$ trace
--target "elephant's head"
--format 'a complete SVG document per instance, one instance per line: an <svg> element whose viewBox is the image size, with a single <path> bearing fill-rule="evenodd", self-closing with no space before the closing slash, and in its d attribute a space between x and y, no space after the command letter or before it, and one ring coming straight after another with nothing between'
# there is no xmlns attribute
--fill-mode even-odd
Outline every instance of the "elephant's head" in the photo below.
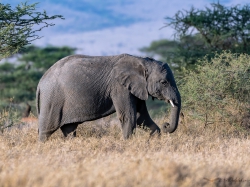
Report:
<svg viewBox="0 0 250 187"><path fill-rule="evenodd" d="M172 72L168 65L150 58L146 58L144 63L146 67L148 72L147 79L147 89L149 94L154 98L156 98L160 100L164 100L167 103L171 103L170 122L168 123L164 123L162 126L162 131L171 133L175 131L178 125L180 109L181 109L181 97L175 82L175 80Z"/></svg>
<svg viewBox="0 0 250 187"><path fill-rule="evenodd" d="M123 85L129 89L131 93L137 97L142 100L147 100L149 95L160 100L164 100L166 103L170 103L172 107L170 114L170 123L164 123L162 127L162 131L171 133L175 131L178 125L180 109L181 109L181 99L180 94L176 85L174 77L172 72L168 65L150 58L144 58L136 57L128 55L124 55L126 56L120 61L119 66L119 73L117 77L118 81Z"/></svg>

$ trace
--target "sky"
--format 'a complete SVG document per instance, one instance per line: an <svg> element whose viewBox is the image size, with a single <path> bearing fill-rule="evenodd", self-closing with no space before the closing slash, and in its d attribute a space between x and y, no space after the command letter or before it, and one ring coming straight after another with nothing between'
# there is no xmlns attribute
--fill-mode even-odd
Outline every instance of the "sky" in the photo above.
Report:
<svg viewBox="0 0 250 187"><path fill-rule="evenodd" d="M136 55L144 55L140 50L140 48L149 46L152 41L163 39L174 39L174 30L168 27L164 27L166 22L166 17L172 17L180 10L188 10L192 7L202 9L219 0L131 0L48 0L44 0L39 2L39 0L30 0L26 3L31 4L38 2L37 11L41 12L45 9L48 15L62 15L66 20L57 19L52 21L56 26L43 29L41 32L37 33L42 38L31 43L43 47L48 45L59 46L68 46L77 48L76 54L94 55L96 56L105 55L115 55L125 53ZM226 6L233 6L238 4L242 5L249 4L249 0L220 0L220 3ZM0 3L9 4L13 7L25 1L15 0L0 0Z"/></svg>

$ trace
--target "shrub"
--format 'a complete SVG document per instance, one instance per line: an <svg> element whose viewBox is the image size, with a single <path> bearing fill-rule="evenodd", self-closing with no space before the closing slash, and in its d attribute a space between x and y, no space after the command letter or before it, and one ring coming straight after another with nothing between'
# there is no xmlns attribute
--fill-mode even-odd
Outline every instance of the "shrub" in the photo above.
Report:
<svg viewBox="0 0 250 187"><path fill-rule="evenodd" d="M206 57L200 60L199 65L195 71L186 72L184 77L180 84L180 91L182 96L183 106L183 110L192 118L198 119L204 122L205 125L220 122L229 123L234 125L239 124L243 115L249 114L250 108L250 56L245 54L233 54L233 53L224 51L222 54L216 54L214 58L209 61Z"/></svg>
<svg viewBox="0 0 250 187"><path fill-rule="evenodd" d="M17 112L15 111L10 107L9 107L5 109L0 111L0 132L3 133L4 129L11 127L18 124L19 120L19 117Z"/></svg>

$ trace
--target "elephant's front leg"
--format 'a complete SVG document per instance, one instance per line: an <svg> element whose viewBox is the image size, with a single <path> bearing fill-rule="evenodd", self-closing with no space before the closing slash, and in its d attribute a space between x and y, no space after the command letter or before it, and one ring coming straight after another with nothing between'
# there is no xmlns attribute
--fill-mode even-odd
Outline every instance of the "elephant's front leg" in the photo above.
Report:
<svg viewBox="0 0 250 187"><path fill-rule="evenodd" d="M117 96L114 100L113 98L113 103L115 107L117 114L117 116L120 121L122 129L122 131L124 139L128 139L132 135L134 130L136 126L136 112L137 98L128 92L126 92L121 94L120 94L118 99Z"/></svg>
<svg viewBox="0 0 250 187"><path fill-rule="evenodd" d="M146 102L141 100L140 100L137 105L137 125L144 127L146 127L150 129L151 130L150 135L156 134L160 135L160 129L156 124L151 118L149 115L146 105Z"/></svg>

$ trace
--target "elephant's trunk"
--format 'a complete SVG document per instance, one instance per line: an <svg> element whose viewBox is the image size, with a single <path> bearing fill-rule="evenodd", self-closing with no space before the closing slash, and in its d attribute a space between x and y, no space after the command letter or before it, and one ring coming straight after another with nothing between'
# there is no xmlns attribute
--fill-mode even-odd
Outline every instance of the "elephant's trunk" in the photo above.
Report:
<svg viewBox="0 0 250 187"><path fill-rule="evenodd" d="M165 122L162 126L162 132L167 133L172 133L177 129L179 120L179 116L181 108L181 100L179 92L177 92L177 94L175 95L177 95L175 100L169 100L166 102L170 102L171 106L170 119L169 117L170 121L169 123Z"/></svg>

